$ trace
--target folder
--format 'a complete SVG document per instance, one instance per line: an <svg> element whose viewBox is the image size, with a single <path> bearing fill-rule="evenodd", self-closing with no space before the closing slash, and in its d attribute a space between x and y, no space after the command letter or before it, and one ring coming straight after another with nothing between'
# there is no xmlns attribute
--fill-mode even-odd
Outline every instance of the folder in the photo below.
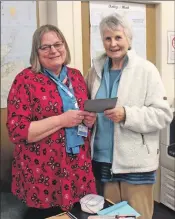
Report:
<svg viewBox="0 0 175 219"><path fill-rule="evenodd" d="M115 204L114 205L109 207L102 210L97 213L99 215L108 215L112 216L119 215L135 215L136 217L136 218L140 216L140 214L133 208L129 205L127 201L125 201Z"/></svg>

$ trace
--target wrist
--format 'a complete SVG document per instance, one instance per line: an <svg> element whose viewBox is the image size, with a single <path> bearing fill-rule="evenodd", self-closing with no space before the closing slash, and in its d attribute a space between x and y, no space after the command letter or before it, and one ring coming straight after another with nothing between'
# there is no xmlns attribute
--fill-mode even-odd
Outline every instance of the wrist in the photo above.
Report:
<svg viewBox="0 0 175 219"><path fill-rule="evenodd" d="M58 127L59 126L61 128L65 127L64 122L64 115L62 114L57 116L56 117L55 122L56 120L56 126Z"/></svg>

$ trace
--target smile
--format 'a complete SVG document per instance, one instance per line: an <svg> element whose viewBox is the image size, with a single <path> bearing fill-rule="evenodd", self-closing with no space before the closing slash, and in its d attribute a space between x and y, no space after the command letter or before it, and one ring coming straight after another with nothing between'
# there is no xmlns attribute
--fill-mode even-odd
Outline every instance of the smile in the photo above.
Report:
<svg viewBox="0 0 175 219"><path fill-rule="evenodd" d="M113 50L115 49L110 49L111 52L117 52L121 50L119 49L117 49Z"/></svg>
<svg viewBox="0 0 175 219"><path fill-rule="evenodd" d="M49 58L50 59L55 59L60 57L61 56L58 56Z"/></svg>

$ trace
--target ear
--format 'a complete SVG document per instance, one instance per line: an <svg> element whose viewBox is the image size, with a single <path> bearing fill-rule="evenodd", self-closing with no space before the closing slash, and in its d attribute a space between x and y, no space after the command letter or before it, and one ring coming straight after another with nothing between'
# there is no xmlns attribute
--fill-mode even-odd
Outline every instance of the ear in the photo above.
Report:
<svg viewBox="0 0 175 219"><path fill-rule="evenodd" d="M128 50L131 50L131 41L127 36L126 34L126 38L128 43Z"/></svg>

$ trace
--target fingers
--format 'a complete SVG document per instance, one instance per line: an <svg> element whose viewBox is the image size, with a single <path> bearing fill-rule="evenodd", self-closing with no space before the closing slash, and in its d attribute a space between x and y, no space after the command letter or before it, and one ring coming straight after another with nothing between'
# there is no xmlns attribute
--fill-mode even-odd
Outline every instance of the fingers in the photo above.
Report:
<svg viewBox="0 0 175 219"><path fill-rule="evenodd" d="M87 127L91 128L93 126L94 122L93 120L93 122L91 121L83 120L83 122Z"/></svg>
<svg viewBox="0 0 175 219"><path fill-rule="evenodd" d="M94 123L96 119L96 113L84 111L79 111L79 118L83 119L80 121L82 122L83 120L83 122L86 126L91 127Z"/></svg>
<svg viewBox="0 0 175 219"><path fill-rule="evenodd" d="M82 123L82 122L84 118L84 117L81 112L82 111L76 110L70 110L65 113L67 113L66 118L69 122L68 126L76 126Z"/></svg>
<svg viewBox="0 0 175 219"><path fill-rule="evenodd" d="M76 122L80 124L84 119L84 116L79 114L76 114L75 118Z"/></svg>
<svg viewBox="0 0 175 219"><path fill-rule="evenodd" d="M85 116L84 119L88 121L94 120L95 117L87 116Z"/></svg>
<svg viewBox="0 0 175 219"><path fill-rule="evenodd" d="M83 112L85 111L77 110L71 110L69 111L71 116L77 119L81 119L80 120L84 119L85 114Z"/></svg>
<svg viewBox="0 0 175 219"><path fill-rule="evenodd" d="M119 114L114 114L116 115L111 115L105 116L110 120L117 123L123 121L124 119L124 117L123 116Z"/></svg>
<svg viewBox="0 0 175 219"><path fill-rule="evenodd" d="M89 115L91 117L96 117L96 113L92 112L90 112Z"/></svg>
<svg viewBox="0 0 175 219"><path fill-rule="evenodd" d="M79 110L74 110L76 111L78 115L85 116L96 117L96 113L92 112L85 111Z"/></svg>
<svg viewBox="0 0 175 219"><path fill-rule="evenodd" d="M96 115L94 116L95 115L91 116L85 116L85 119L83 121L84 124L90 128L93 126L96 120Z"/></svg>
<svg viewBox="0 0 175 219"><path fill-rule="evenodd" d="M93 120L96 119L97 116L96 113L89 112L89 113L85 115L85 119L89 120Z"/></svg>
<svg viewBox="0 0 175 219"><path fill-rule="evenodd" d="M87 121L95 121L96 119L96 114L90 114L92 115L85 116L84 120L85 119Z"/></svg>
<svg viewBox="0 0 175 219"><path fill-rule="evenodd" d="M114 109L106 110L104 111L104 115L108 116L111 115L115 114L117 111L117 109L115 107Z"/></svg>
<svg viewBox="0 0 175 219"><path fill-rule="evenodd" d="M83 111L85 116L96 117L96 113L93 112Z"/></svg>
<svg viewBox="0 0 175 219"><path fill-rule="evenodd" d="M94 123L96 119L96 113L89 112L85 111L77 110L70 110L69 112L69 116L68 116L72 121L74 125L78 125L82 123L82 121L86 123L84 124L88 124L88 126L91 125L91 127Z"/></svg>
<svg viewBox="0 0 175 219"><path fill-rule="evenodd" d="M107 115L105 116L109 119L113 119L113 116L111 115Z"/></svg>
<svg viewBox="0 0 175 219"><path fill-rule="evenodd" d="M84 111L79 110L78 113L79 115L84 116L90 116L90 112Z"/></svg>
<svg viewBox="0 0 175 219"><path fill-rule="evenodd" d="M80 115L78 115L78 119L82 121L84 118L84 116Z"/></svg>

